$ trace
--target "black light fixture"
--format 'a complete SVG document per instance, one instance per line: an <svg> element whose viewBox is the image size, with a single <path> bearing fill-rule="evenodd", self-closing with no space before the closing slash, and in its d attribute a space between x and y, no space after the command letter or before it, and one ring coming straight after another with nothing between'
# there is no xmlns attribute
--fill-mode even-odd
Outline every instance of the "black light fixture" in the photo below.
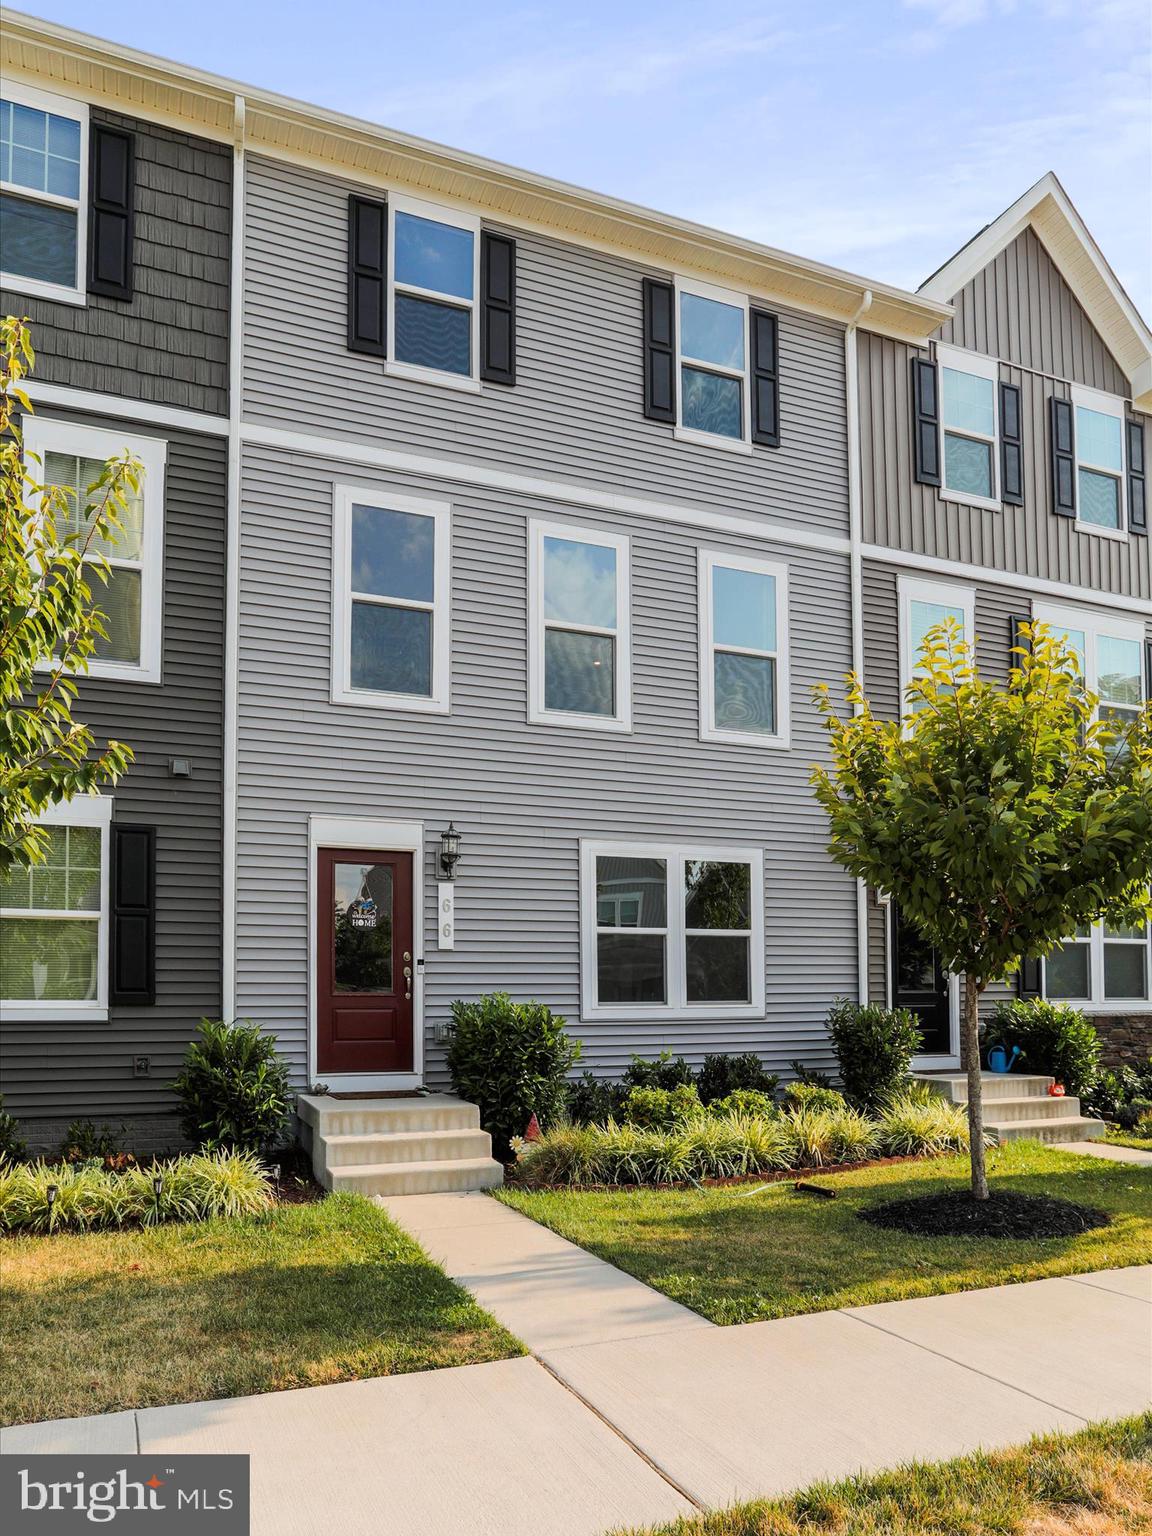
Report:
<svg viewBox="0 0 1152 1536"><path fill-rule="evenodd" d="M450 820L449 828L441 834L441 846L440 863L446 879L451 880L455 879L454 869L460 857L460 848L461 836Z"/></svg>
<svg viewBox="0 0 1152 1536"><path fill-rule="evenodd" d="M58 1194L58 1188L57 1184L53 1183L47 1186L46 1191L46 1197L48 1213L49 1227L50 1231L54 1224L54 1207Z"/></svg>
<svg viewBox="0 0 1152 1536"><path fill-rule="evenodd" d="M163 1188L163 1176L161 1172L156 1172L153 1178L152 1182L155 1198L155 1209L156 1219L159 1220L161 1211L161 1199Z"/></svg>

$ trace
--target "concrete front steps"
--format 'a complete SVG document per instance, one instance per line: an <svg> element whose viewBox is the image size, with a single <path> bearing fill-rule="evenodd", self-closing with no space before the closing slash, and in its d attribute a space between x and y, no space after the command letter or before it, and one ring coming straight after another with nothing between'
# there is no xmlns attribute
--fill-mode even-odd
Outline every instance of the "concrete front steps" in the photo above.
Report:
<svg viewBox="0 0 1152 1536"><path fill-rule="evenodd" d="M323 1188L386 1196L483 1190L503 1183L503 1167L493 1159L490 1134L480 1129L479 1107L450 1095L432 1094L397 1098L338 1099L328 1095L298 1095L297 1108L304 1143L311 1153L314 1175Z"/></svg>
<svg viewBox="0 0 1152 1536"><path fill-rule="evenodd" d="M1036 1075L981 1073L985 1129L998 1142L1026 1139L1052 1143L1085 1141L1103 1137L1105 1129L1102 1121L1081 1115L1079 1099L1070 1096L1054 1097L1047 1094L1054 1078ZM967 1104L967 1076L963 1073L916 1073L913 1077L956 1103Z"/></svg>

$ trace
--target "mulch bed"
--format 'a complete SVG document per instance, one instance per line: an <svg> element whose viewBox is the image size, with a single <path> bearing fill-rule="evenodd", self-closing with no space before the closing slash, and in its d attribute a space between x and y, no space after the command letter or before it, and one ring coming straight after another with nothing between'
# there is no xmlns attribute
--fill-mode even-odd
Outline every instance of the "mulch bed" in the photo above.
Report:
<svg viewBox="0 0 1152 1536"><path fill-rule="evenodd" d="M279 1151L276 1156L279 1160L279 1177L276 1188L276 1204L289 1205L313 1203L322 1199L326 1193L313 1177L311 1159L300 1146Z"/></svg>
<svg viewBox="0 0 1152 1536"><path fill-rule="evenodd" d="M994 1191L986 1201L975 1201L967 1190L950 1192L884 1203L859 1212L860 1219L872 1225L927 1237L951 1236L1013 1239L1072 1237L1110 1224L1111 1217L1104 1211L1063 1199L1008 1191Z"/></svg>

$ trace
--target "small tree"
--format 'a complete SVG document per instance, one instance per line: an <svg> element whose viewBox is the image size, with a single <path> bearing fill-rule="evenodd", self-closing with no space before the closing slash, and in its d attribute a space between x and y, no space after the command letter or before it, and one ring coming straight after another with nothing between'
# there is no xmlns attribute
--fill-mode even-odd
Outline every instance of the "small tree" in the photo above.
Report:
<svg viewBox="0 0 1152 1536"><path fill-rule="evenodd" d="M832 767L813 769L814 790L830 821L830 853L851 873L895 898L904 914L937 950L944 967L963 976L963 1037L966 1050L973 1196L987 1199L977 1007L987 984L1016 970L1025 957L1043 956L1078 928L1100 920L1144 923L1152 913L1152 718L1147 708L1126 724L1097 716L1098 699L1083 687L1077 654L1042 625L1025 626L1007 687L983 680L954 619L927 634L901 722L876 720L855 676L849 678L848 702L856 714L838 717L824 685L816 693L831 739Z"/></svg>
<svg viewBox="0 0 1152 1536"><path fill-rule="evenodd" d="M117 780L133 757L130 748L113 740L96 752L91 730L71 717L77 688L72 676L85 672L98 640L107 637L104 616L93 600L91 577L107 583L109 566L100 549L104 542L115 542L130 496L139 493L140 467L129 455L109 461L87 493L84 507L72 506L67 489L42 485L25 464L17 410L32 412L21 382L35 362L26 323L8 316L0 322L0 776L0 878L11 866L38 863L44 858L48 836L37 822L44 809Z"/></svg>

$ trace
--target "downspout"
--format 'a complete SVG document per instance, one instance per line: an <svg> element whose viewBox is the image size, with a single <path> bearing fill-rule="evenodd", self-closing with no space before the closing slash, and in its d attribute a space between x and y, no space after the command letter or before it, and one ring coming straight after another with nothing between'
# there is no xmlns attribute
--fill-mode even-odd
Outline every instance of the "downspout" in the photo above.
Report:
<svg viewBox="0 0 1152 1536"><path fill-rule="evenodd" d="M234 97L234 134L231 226L227 539L223 751L222 970L222 1009L225 1020L234 1018L236 1009L238 726L241 493L241 453L245 175L245 130L246 108L244 96Z"/></svg>
<svg viewBox="0 0 1152 1536"><path fill-rule="evenodd" d="M873 304L873 292L867 288L858 308L849 321L845 333L845 373L848 467L851 656L852 668L862 682L864 677L862 562L863 519L860 451L857 326ZM857 978L858 1000L862 1005L868 1002L868 930L867 887L863 879L857 880Z"/></svg>

